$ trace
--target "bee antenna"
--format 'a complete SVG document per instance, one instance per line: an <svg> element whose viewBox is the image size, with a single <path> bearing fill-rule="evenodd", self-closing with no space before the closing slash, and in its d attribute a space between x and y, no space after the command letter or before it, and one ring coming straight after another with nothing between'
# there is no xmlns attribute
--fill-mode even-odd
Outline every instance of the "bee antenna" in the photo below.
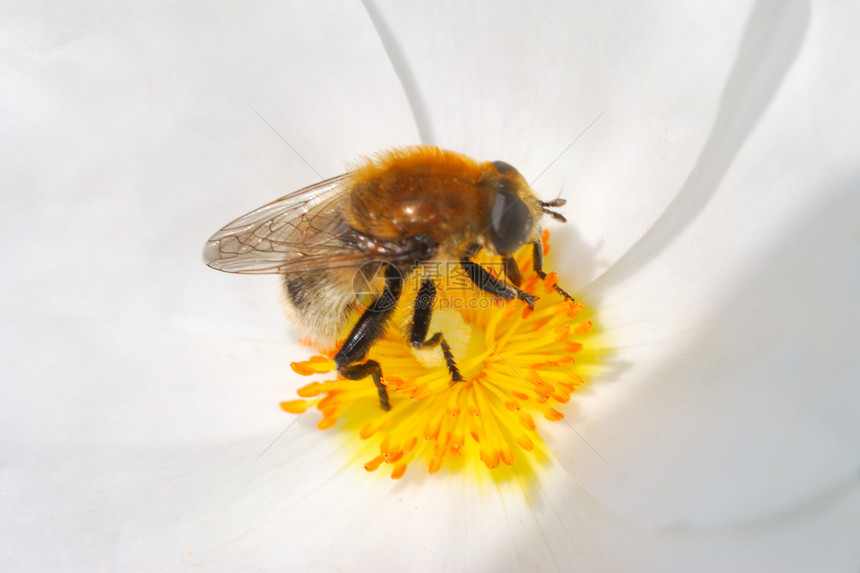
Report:
<svg viewBox="0 0 860 573"><path fill-rule="evenodd" d="M541 201L540 203L542 207L560 207L565 205L567 200L559 197L555 199L550 201Z"/></svg>
<svg viewBox="0 0 860 573"><path fill-rule="evenodd" d="M559 213L544 209L543 211L544 213L549 215L554 219L559 222L563 223L567 222L567 220L564 216Z"/></svg>
<svg viewBox="0 0 860 573"><path fill-rule="evenodd" d="M547 214L557 221L564 223L568 220L561 214L556 212L549 209L549 207L560 207L566 204L566 200L560 197L550 201L541 201L540 203L543 213Z"/></svg>
<svg viewBox="0 0 860 573"><path fill-rule="evenodd" d="M546 209L544 209L543 212L549 215L555 220L561 223L566 223L567 221L566 217L560 213Z"/></svg>

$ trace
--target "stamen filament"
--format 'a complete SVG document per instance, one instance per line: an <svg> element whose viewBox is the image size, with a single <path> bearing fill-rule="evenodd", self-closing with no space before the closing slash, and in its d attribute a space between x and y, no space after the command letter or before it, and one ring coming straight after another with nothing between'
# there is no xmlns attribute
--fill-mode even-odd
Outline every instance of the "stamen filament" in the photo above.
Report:
<svg viewBox="0 0 860 573"><path fill-rule="evenodd" d="M584 385L584 379L572 369L579 366L575 357L592 329L592 321L580 319L584 304L566 300L556 291L557 273L549 272L543 280L532 269L531 248L525 248L514 257L522 276L521 289L540 298L532 311L521 301L509 301L503 306L485 308L463 304L457 312L474 336L465 355L454 355L464 381L454 383L442 356L426 353L420 363L409 345L404 342L399 328L392 327L372 349L367 357L381 363L392 407L388 413L379 408L375 386L368 381L336 380L325 385L314 381L296 391L301 399L283 402L281 408L297 415L314 405L323 415L317 426L323 429L333 426L349 411L350 427L357 422L357 434L363 442L377 449L363 464L368 473L387 465L392 479L400 479L412 463L422 459L430 475L441 471L451 459L456 468L471 467L472 461L491 470L507 466L520 473L532 471L536 452L547 452L538 433L537 415L548 421L560 421L564 415L556 406L570 402L571 394ZM335 371L333 360L322 355L293 365L294 371L306 375ZM463 300L490 295L468 291L448 291L442 283L437 288L437 300ZM404 319L399 325L410 319L410 307L397 310ZM544 252L549 252L548 233L542 236ZM488 259L483 253L474 259L480 264Z"/></svg>

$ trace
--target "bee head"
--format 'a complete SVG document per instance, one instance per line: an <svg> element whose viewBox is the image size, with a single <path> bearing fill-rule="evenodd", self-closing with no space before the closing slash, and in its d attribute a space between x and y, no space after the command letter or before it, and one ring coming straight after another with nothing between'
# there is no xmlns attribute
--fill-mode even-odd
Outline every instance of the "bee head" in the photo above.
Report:
<svg viewBox="0 0 860 573"><path fill-rule="evenodd" d="M486 237L496 253L502 256L511 255L531 239L541 214L541 205L523 177L515 168L505 162L498 161L488 164L480 183L488 202L489 226Z"/></svg>

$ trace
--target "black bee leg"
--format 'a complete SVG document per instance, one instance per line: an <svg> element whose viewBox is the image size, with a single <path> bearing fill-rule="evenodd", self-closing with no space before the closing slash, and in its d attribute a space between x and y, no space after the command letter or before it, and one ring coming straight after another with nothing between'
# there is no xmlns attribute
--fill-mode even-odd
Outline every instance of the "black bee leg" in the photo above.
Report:
<svg viewBox="0 0 860 573"><path fill-rule="evenodd" d="M373 345L384 333L387 321L395 309L402 291L403 277L399 270L389 265L385 273L385 285L381 294L365 311L359 319L334 359L338 371L345 379L356 380L372 376L379 394L380 406L385 410L390 410L390 405L386 388L381 380L382 376L380 364L373 360L361 361Z"/></svg>
<svg viewBox="0 0 860 573"><path fill-rule="evenodd" d="M462 381L463 379L457 367L449 345L441 332L436 332L430 339L426 339L432 316L432 310L435 299L436 291L435 285L431 279L425 279L422 283L417 295L414 306L413 321L410 337L410 342L414 349L434 348L440 344L451 376L452 383Z"/></svg>
<svg viewBox="0 0 860 573"><path fill-rule="evenodd" d="M363 363L358 363L339 367L338 372L345 378L351 380L360 380L365 378L369 375L373 377L373 380L378 392L380 407L387 411L391 409L387 389L381 380L382 373L380 364L374 360L368 360Z"/></svg>
<svg viewBox="0 0 860 573"><path fill-rule="evenodd" d="M529 307L533 307L536 299L535 297L526 293L518 288L503 283L491 275L488 271L478 264L468 258L462 258L460 263L474 284L483 291L506 300L511 300L517 298L527 303Z"/></svg>
<svg viewBox="0 0 860 573"><path fill-rule="evenodd" d="M533 249L533 268L535 273L542 279L546 279L546 272L543 271L543 246L540 240L532 243ZM568 301L574 301L574 298L565 291L556 283L553 288L564 298Z"/></svg>
<svg viewBox="0 0 860 573"><path fill-rule="evenodd" d="M510 256L503 257L503 267L506 276L514 286L519 287L522 281L522 276L518 265L515 259Z"/></svg>

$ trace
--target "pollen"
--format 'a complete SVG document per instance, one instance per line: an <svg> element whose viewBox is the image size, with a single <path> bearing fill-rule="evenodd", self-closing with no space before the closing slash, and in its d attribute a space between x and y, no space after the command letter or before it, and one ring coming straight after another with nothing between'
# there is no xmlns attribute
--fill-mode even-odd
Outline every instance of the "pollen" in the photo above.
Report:
<svg viewBox="0 0 860 573"><path fill-rule="evenodd" d="M292 414L302 414L314 407L323 415L317 426L321 429L337 427L353 437L366 472L387 472L393 480L401 478L409 468L422 467L432 475L443 470L485 474L530 475L549 453L540 433L542 425L562 420L571 395L586 384L583 373L593 371L596 355L592 322L583 304L562 297L555 288L557 274L548 272L543 279L534 272L530 245L515 255L522 276L521 289L539 298L532 311L523 301L502 301L457 281L440 278L430 332L442 332L450 346L463 380L454 383L440 347L416 351L403 340L404 325L408 323L410 306L407 299L387 333L371 348L368 358L380 362L392 407L390 411L381 410L372 380L351 381L339 377L329 382L314 382L297 390L300 399L283 402L280 407ZM336 371L331 358L316 356L292 366L302 376ZM505 276L499 264L486 254L475 259L489 269L496 263L498 276ZM541 239L545 253L550 249L546 231ZM578 362L584 356L585 368Z"/></svg>

